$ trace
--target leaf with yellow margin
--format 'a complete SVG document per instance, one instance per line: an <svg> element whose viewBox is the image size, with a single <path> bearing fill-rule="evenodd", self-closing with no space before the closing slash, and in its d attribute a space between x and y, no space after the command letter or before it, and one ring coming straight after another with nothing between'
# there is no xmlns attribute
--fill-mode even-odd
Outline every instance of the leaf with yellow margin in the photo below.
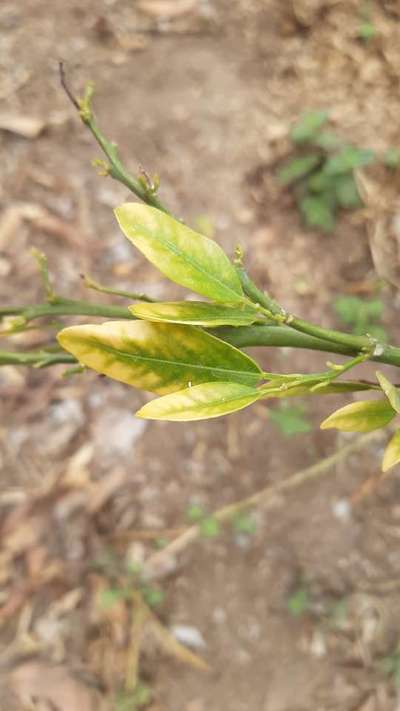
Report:
<svg viewBox="0 0 400 711"><path fill-rule="evenodd" d="M229 382L214 382L194 386L165 396L154 400L146 404L137 412L136 416L147 419L178 421L192 421L213 418L232 413L248 406L257 401L260 396L260 391L241 384Z"/></svg>
<svg viewBox="0 0 400 711"><path fill-rule="evenodd" d="M170 393L192 385L214 381L225 381L254 386L260 381L262 374L255 361L238 349L196 327L131 320L107 322L101 325L84 325L65 328L58 335L59 342L63 348L74 355L79 362L109 377L141 389L161 394Z"/></svg>

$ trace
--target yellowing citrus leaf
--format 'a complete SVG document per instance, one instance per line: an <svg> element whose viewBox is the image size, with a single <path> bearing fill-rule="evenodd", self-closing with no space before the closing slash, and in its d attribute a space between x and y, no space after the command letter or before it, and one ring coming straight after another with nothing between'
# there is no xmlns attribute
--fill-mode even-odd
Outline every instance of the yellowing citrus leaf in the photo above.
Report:
<svg viewBox="0 0 400 711"><path fill-rule="evenodd" d="M376 374L379 383L382 389L389 401L394 410L398 413L400 413L400 395L396 387L379 371L377 371Z"/></svg>
<svg viewBox="0 0 400 711"><path fill-rule="evenodd" d="M400 430L397 430L389 442L385 450L382 465L382 470L385 472L400 462Z"/></svg>
<svg viewBox="0 0 400 711"><path fill-rule="evenodd" d="M232 307L221 305L197 301L184 301L182 302L156 303L140 303L129 307L129 309L137 318L155 322L164 322L190 324L195 325L213 327L225 325L239 326L250 325L259 317L255 310L245 306Z"/></svg>
<svg viewBox="0 0 400 711"><path fill-rule="evenodd" d="M351 403L340 409L335 412L322 422L321 429L335 428L342 431L351 432L367 432L384 427L392 420L396 413L387 400L371 400Z"/></svg>
<svg viewBox="0 0 400 711"><path fill-rule="evenodd" d="M74 326L63 329L57 336L62 347L76 356L79 362L109 377L145 390L161 394L173 392L187 387L189 383L194 385L206 382L223 380L255 386L261 377L261 372L257 364L243 352L196 327L146 322L146 321L109 321L101 325L90 325Z"/></svg>
<svg viewBox="0 0 400 711"><path fill-rule="evenodd" d="M194 231L155 208L137 203L126 203L115 209L115 215L122 230L128 239L170 280L217 302L228 303L243 303L244 297L239 278L231 262L216 242Z"/></svg>
<svg viewBox="0 0 400 711"><path fill-rule="evenodd" d="M149 419L177 421L189 421L213 418L231 413L244 408L259 399L259 391L237 383L225 382L215 382L202 384L179 391L154 400L146 404L135 414L139 417Z"/></svg>

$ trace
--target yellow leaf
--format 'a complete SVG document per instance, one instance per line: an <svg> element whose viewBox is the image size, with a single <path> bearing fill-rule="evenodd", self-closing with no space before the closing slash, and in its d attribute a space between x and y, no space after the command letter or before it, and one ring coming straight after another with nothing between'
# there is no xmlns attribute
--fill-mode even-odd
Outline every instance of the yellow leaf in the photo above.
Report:
<svg viewBox="0 0 400 711"><path fill-rule="evenodd" d="M352 432L367 432L384 427L392 420L396 413L387 400L371 400L351 403L333 413L320 425L321 429L335 428L341 431Z"/></svg>
<svg viewBox="0 0 400 711"><path fill-rule="evenodd" d="M214 327L226 325L239 326L250 325L256 321L259 316L255 309L246 306L240 307L232 307L197 301L185 301L181 302L153 303L140 303L129 307L129 309L137 318L155 322L161 322L178 323L196 325L207 327Z"/></svg>
<svg viewBox="0 0 400 711"><path fill-rule="evenodd" d="M400 462L400 430L397 430L389 442L385 450L382 466L383 473L385 472Z"/></svg>
<svg viewBox="0 0 400 711"><path fill-rule="evenodd" d="M382 389L389 401L394 410L398 413L400 412L400 398L399 393L396 387L379 371L377 371L376 374L379 383Z"/></svg>
<svg viewBox="0 0 400 711"><path fill-rule="evenodd" d="M192 421L213 418L231 413L244 408L258 400L260 396L260 392L254 388L250 388L241 384L229 382L215 382L202 384L179 391L154 400L146 404L137 412L136 416L147 419L178 421Z"/></svg>

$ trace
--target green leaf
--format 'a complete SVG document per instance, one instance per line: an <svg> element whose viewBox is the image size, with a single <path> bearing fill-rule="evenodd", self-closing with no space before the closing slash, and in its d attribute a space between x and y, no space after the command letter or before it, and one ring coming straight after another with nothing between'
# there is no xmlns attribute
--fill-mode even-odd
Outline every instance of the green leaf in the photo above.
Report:
<svg viewBox="0 0 400 711"><path fill-rule="evenodd" d="M314 138L321 128L326 122L328 118L327 111L318 111L310 112L302 116L292 129L290 136L294 143L303 143L309 141Z"/></svg>
<svg viewBox="0 0 400 711"><path fill-rule="evenodd" d="M352 326L353 332L358 335L362 335L368 333L379 340L386 341L387 336L383 328L373 323L381 318L385 304L379 299L364 300L354 296L343 296L336 299L334 303L335 310L344 323Z"/></svg>
<svg viewBox="0 0 400 711"><path fill-rule="evenodd" d="M199 234L155 208L137 203L126 203L115 209L115 215L122 230L128 239L166 276L172 281L193 291L218 302L227 303L241 303L244 299L240 281L235 269L219 245L212 240Z"/></svg>
<svg viewBox="0 0 400 711"><path fill-rule="evenodd" d="M281 168L278 173L278 178L281 184L286 186L308 175L320 162L320 156L313 154L293 159Z"/></svg>
<svg viewBox="0 0 400 711"><path fill-rule="evenodd" d="M209 327L214 327L226 325L239 326L251 325L260 317L256 310L246 306L242 306L232 307L197 301L184 301L182 302L146 303L135 304L128 309L138 318L154 322L163 322L187 324Z"/></svg>
<svg viewBox="0 0 400 711"><path fill-rule="evenodd" d="M400 462L400 430L397 430L389 442L385 450L382 465L382 469L384 473Z"/></svg>
<svg viewBox="0 0 400 711"><path fill-rule="evenodd" d="M295 406L291 406L283 402L279 409L269 410L268 415L269 419L276 424L283 434L289 437L296 434L310 432L312 428L311 424L307 420L304 414L305 410L301 405Z"/></svg>
<svg viewBox="0 0 400 711"><path fill-rule="evenodd" d="M394 410L398 413L400 413L400 394L397 388L388 380L384 374L377 370L376 375L379 383L384 393L388 399L390 404Z"/></svg>
<svg viewBox="0 0 400 711"><path fill-rule="evenodd" d="M126 600L129 596L129 591L125 589L121 588L115 588L111 589L102 590L100 594L99 600L100 606L104 609L111 609L116 604L122 600Z"/></svg>
<svg viewBox="0 0 400 711"><path fill-rule="evenodd" d="M195 523L199 522L205 516L205 512L203 507L198 504L191 504L188 508L186 512L186 517L190 522Z"/></svg>
<svg viewBox="0 0 400 711"><path fill-rule="evenodd" d="M289 598L287 602L288 609L291 614L295 617L300 617L307 612L310 606L311 602L309 594L306 588L302 587L295 591Z"/></svg>
<svg viewBox="0 0 400 711"><path fill-rule="evenodd" d="M355 180L352 174L345 174L336 178L335 183L335 191L338 204L345 209L354 209L362 205Z"/></svg>
<svg viewBox="0 0 400 711"><path fill-rule="evenodd" d="M240 512L233 518L232 523L232 527L235 532L250 535L254 535L257 530L257 523L255 518L253 514L248 512Z"/></svg>
<svg viewBox="0 0 400 711"><path fill-rule="evenodd" d="M374 299L364 302L366 313L369 319L378 320L382 317L384 308L384 304L382 300L378 299Z"/></svg>
<svg viewBox="0 0 400 711"><path fill-rule="evenodd" d="M182 389L190 384L194 385L214 381L221 381L245 384L249 386L255 386L261 378L261 372L257 364L248 356L238 349L195 327L139 321L112 321L99 325L89 325L75 326L64 329L58 334L58 341L64 349L75 355L78 360L94 370L114 379L142 389L160 394L169 393Z"/></svg>
<svg viewBox="0 0 400 711"><path fill-rule="evenodd" d="M330 190L334 187L336 180L337 179L333 176L326 175L323 170L318 170L320 171L314 173L308 180L308 186L311 192L320 193Z"/></svg>
<svg viewBox="0 0 400 711"><path fill-rule="evenodd" d="M365 22L358 28L358 34L359 38L366 42L367 42L375 37L377 33L376 27L370 22Z"/></svg>
<svg viewBox="0 0 400 711"><path fill-rule="evenodd" d="M383 158L384 165L389 168L394 170L400 167L400 149L396 148L389 148L386 152Z"/></svg>
<svg viewBox="0 0 400 711"><path fill-rule="evenodd" d="M117 698L115 700L115 711L137 711L146 706L151 702L153 693L152 694L151 688L140 682L136 686L134 690L130 691L124 691L118 694Z"/></svg>
<svg viewBox="0 0 400 711"><path fill-rule="evenodd" d="M380 343L387 343L388 339L388 335L386 331L382 326L373 324L368 324L367 330L368 334ZM355 335L363 335L366 332L361 333Z"/></svg>
<svg viewBox="0 0 400 711"><path fill-rule="evenodd" d="M165 598L165 593L161 590L157 588L149 586L144 586L141 590L143 597L145 601L149 607L154 608L158 607L164 602Z"/></svg>
<svg viewBox="0 0 400 711"><path fill-rule="evenodd" d="M332 232L335 225L335 219L334 212L328 201L323 195L318 197L308 196L305 197L300 201L299 206L305 222L308 227L315 228L327 233Z"/></svg>
<svg viewBox="0 0 400 711"><path fill-rule="evenodd" d="M217 382L215 383L207 383L182 390L152 401L143 406L136 414L136 416L149 419L177 421L192 421L218 417L245 408L259 399L259 391L237 383Z"/></svg>
<svg viewBox="0 0 400 711"><path fill-rule="evenodd" d="M337 149L340 144L338 137L333 132L329 131L322 131L316 135L312 140L313 145L317 146L325 151L331 151Z"/></svg>
<svg viewBox="0 0 400 711"><path fill-rule="evenodd" d="M220 532L220 526L218 520L214 516L210 515L205 517L199 524L200 533L203 537L208 538L213 538L217 536Z"/></svg>
<svg viewBox="0 0 400 711"><path fill-rule="evenodd" d="M353 146L347 146L335 155L328 159L324 166L324 170L327 175L340 175L348 173L356 169L367 165L373 162L375 156L373 151L368 149L360 149Z"/></svg>
<svg viewBox="0 0 400 711"><path fill-rule="evenodd" d="M363 307L365 302L357 297L351 296L343 296L335 299L334 304L334 309L344 324L355 324L358 320L360 311Z"/></svg>
<svg viewBox="0 0 400 711"><path fill-rule="evenodd" d="M335 428L341 431L350 432L367 432L384 427L392 420L396 413L389 403L385 400L372 400L368 401L361 401L352 403L336 411L320 424L321 429Z"/></svg>

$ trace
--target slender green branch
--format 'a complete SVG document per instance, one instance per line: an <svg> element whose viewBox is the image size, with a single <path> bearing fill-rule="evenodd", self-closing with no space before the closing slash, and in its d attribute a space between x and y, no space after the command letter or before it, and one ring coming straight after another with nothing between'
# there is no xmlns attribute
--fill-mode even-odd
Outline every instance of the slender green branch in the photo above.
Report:
<svg viewBox="0 0 400 711"><path fill-rule="evenodd" d="M6 307L0 307L0 320L3 318L14 315L16 315L20 314L23 309L24 309L29 307L12 306L8 306Z"/></svg>
<svg viewBox="0 0 400 711"><path fill-rule="evenodd" d="M40 368L46 367L58 364L76 364L77 362L73 356L64 351L54 352L49 352L45 350L18 352L13 352L0 350L0 366L9 365L28 366Z"/></svg>
<svg viewBox="0 0 400 711"><path fill-rule="evenodd" d="M86 315L103 317L108 318L133 319L135 318L127 308L110 305L91 303L83 301L67 299L59 297L55 297L53 301L26 307L11 306L0 309L0 318L7 316L16 316L7 325L7 327L3 333L11 333L22 329L26 325L37 318L56 316Z"/></svg>
<svg viewBox="0 0 400 711"><path fill-rule="evenodd" d="M360 351L364 349L369 351L371 348L371 339L367 336L357 336L332 329L326 329L291 315L290 315L285 319L285 323L293 329L311 336L324 339L333 343L341 345L348 345L354 349Z"/></svg>
<svg viewBox="0 0 400 711"><path fill-rule="evenodd" d="M124 290L118 289L113 288L102 285L87 275L82 275L83 281L85 286L90 289L103 293L114 295L133 300L136 300L150 303L154 303L156 300L152 298L141 292L132 292Z"/></svg>
<svg viewBox="0 0 400 711"><path fill-rule="evenodd" d="M66 93L71 102L77 110L82 121L89 129L95 139L107 158L108 162L102 161L97 162L103 173L110 176L127 187L135 195L144 202L168 214L170 213L157 196L157 180L150 181L144 172L139 179L134 177L128 172L119 158L118 151L116 144L108 141L97 125L92 109L91 104L93 93L93 85L89 83L86 87L85 94L83 99L77 99L69 87L66 80L65 71L62 63L60 61L59 68L61 85Z"/></svg>
<svg viewBox="0 0 400 711"><path fill-rule="evenodd" d="M289 314L264 292L261 292L241 266L241 257L236 259L237 269L244 291L254 304L261 306L264 314L279 326L285 325L294 330L312 338L333 343L341 348L340 352L345 353L356 355L362 352L371 354L371 359L383 362L388 362L387 357L391 358L391 364L400 365L400 349L392 347L386 347L382 344L376 342L369 336L358 336L331 329L324 328L297 317L293 314ZM385 358L381 360L380 356L385 354ZM349 351L341 350L349 347ZM334 349L332 352L339 352Z"/></svg>

